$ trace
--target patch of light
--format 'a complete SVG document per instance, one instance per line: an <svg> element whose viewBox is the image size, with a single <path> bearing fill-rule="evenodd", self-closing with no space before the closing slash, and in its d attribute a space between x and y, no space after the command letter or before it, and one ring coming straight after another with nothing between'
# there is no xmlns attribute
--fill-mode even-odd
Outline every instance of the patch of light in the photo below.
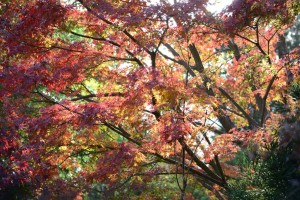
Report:
<svg viewBox="0 0 300 200"><path fill-rule="evenodd" d="M213 13L216 14L220 13L222 10L231 4L233 0L209 0L207 7L206 6L207 10L208 10Z"/></svg>
<svg viewBox="0 0 300 200"><path fill-rule="evenodd" d="M209 0L207 7L206 5L207 10L215 14L216 14L220 13L223 9L231 4L233 0ZM162 2L167 2L171 4L174 4L176 0L148 0L149 3L153 5L156 5ZM180 2L178 0L176 1Z"/></svg>

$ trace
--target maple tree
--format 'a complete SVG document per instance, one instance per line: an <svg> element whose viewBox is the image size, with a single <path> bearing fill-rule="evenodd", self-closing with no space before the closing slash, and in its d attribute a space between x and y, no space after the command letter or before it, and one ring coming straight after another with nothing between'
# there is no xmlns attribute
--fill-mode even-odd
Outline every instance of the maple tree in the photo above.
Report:
<svg viewBox="0 0 300 200"><path fill-rule="evenodd" d="M270 103L277 101L289 109L289 114L299 121L299 100L290 96L290 86L299 84L299 48L287 49L283 34L293 23L300 10L298 0L236 0L219 14L213 14L206 9L207 0L196 0L153 3L141 0L123 1L89 0L78 0L73 3L55 0L5 1L0 4L1 61L0 82L1 113L0 158L1 179L0 187L2 191L15 184L34 188L38 195L45 188L60 185L69 188L73 195L78 195L93 183L107 184L109 191L119 187L120 182L127 183L131 181L133 187L142 189L156 175L176 174L182 200L190 177L207 189L213 192L216 198L224 199L229 180L239 176L241 169L238 165L229 164L239 151L249 148L261 153L265 151L265 146L278 138L275 131L280 130L287 114L274 112Z"/></svg>

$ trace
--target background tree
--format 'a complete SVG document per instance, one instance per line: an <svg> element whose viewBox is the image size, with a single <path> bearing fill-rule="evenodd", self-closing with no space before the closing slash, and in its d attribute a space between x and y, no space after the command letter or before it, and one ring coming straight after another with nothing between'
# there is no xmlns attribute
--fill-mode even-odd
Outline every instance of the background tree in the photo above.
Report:
<svg viewBox="0 0 300 200"><path fill-rule="evenodd" d="M276 133L285 122L286 114L273 111L270 102L278 101L283 104L293 117L293 124L299 121L299 99L290 97L291 84L299 84L299 47L286 51L283 34L293 23L299 12L299 3L295 0L262 1L254 0L236 0L220 14L212 14L206 9L207 1L198 0L151 3L142 0L126 1L78 0L73 3L54 0L20 1L16 2L4 1L1 5L1 80L1 144L1 177L1 192L15 184L23 186L28 183L36 195L45 196L47 191L67 188L72 198L90 190L94 184L102 186L100 192L111 191L130 183L140 195L153 176L174 174L183 200L190 182L197 183L213 193L216 198L223 199L230 189L229 182L239 176L243 167L229 161L236 157L237 152L251 149L249 156L253 160L268 150L267 146L277 138ZM59 198L61 194L57 192L51 198Z"/></svg>

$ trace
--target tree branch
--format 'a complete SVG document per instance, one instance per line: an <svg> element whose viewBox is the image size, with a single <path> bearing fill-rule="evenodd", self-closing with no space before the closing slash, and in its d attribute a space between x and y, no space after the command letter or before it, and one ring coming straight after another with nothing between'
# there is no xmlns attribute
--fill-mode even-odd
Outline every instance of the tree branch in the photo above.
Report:
<svg viewBox="0 0 300 200"><path fill-rule="evenodd" d="M204 71L204 67L202 62L198 51L195 45L194 44L190 44L189 47L190 52L191 52L194 59L196 65L195 66L195 70L196 70L200 73L202 73Z"/></svg>
<svg viewBox="0 0 300 200"><path fill-rule="evenodd" d="M219 87L218 88L218 89L223 95L229 99L232 103L244 116L248 121L249 125L259 126L258 125L258 124L251 116L247 114L245 110L232 98L225 90Z"/></svg>
<svg viewBox="0 0 300 200"><path fill-rule="evenodd" d="M211 172L212 174L207 175L191 167L187 166L184 166L187 168L192 172L196 174L200 177L206 179L204 180L210 181L221 186L224 186L224 184L221 180L220 182L220 178L212 172ZM104 122L104 126L105 125L128 140L140 146L143 144L131 138L129 133L128 133L123 129L121 127L117 127L108 122ZM181 164L174 160L167 158L164 157L157 153L149 153L167 162L168 163L178 165L178 164L181 165ZM207 169L210 171L211 171L204 163L200 164L206 169ZM213 175L212 177L210 176Z"/></svg>
<svg viewBox="0 0 300 200"><path fill-rule="evenodd" d="M188 72L190 74L194 77L195 75L196 77L196 75L189 65L189 64L185 62L185 61L181 59L182 60L177 60L166 55L159 51L160 54L167 59L168 59L174 62L183 66ZM170 50L174 57L176 57L180 55L168 44L164 44L168 49L169 50Z"/></svg>
<svg viewBox="0 0 300 200"><path fill-rule="evenodd" d="M117 47L121 48L121 45L115 42L102 37L97 37L89 36L81 34L71 31L70 33L74 34L74 35L86 38L92 39L94 40L107 42ZM144 66L140 60L129 50L126 47L125 50L132 58L133 59L128 59L129 60L137 62L137 63L140 67L144 67ZM116 58L117 57L109 56L112 58ZM125 58L122 60L126 60L127 58Z"/></svg>
<svg viewBox="0 0 300 200"><path fill-rule="evenodd" d="M195 163L208 174L208 175L217 180L218 180L222 179L218 176L212 171L199 159L198 158L193 152L182 139L181 137L179 140L178 138L179 143L181 144L182 148L184 148L186 152L187 152L189 156L194 158Z"/></svg>

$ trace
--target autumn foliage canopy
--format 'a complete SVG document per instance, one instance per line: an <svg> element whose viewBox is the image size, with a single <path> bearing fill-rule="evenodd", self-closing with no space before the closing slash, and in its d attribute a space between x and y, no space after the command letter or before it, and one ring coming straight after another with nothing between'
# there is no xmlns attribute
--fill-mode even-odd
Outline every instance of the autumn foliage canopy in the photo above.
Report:
<svg viewBox="0 0 300 200"><path fill-rule="evenodd" d="M142 187L159 174L176 174L181 177L178 182L182 198L190 176L197 183L213 193L218 199L225 198L229 180L240 176L242 168L229 162L241 151L248 148L254 150L249 157L259 154L264 158L267 145L276 140L280 141L282 145L287 145L299 130L283 135L278 134L283 127L288 128L299 121L299 100L290 95L291 84L300 84L299 54L300 48L288 50L285 43L284 33L294 22L300 10L298 0L235 0L220 13L212 13L207 8L208 0L187 0L154 2L142 0L79 0L75 1L43 0L19 0L0 2L0 116L0 192L14 186L30 185L38 195L43 194L43 188L54 189L61 187L84 192L94 183L104 183L109 190L116 188L120 182L131 182L132 187ZM284 113L276 112L272 104L278 102L288 110ZM294 122L286 122L287 115L294 116Z"/></svg>

